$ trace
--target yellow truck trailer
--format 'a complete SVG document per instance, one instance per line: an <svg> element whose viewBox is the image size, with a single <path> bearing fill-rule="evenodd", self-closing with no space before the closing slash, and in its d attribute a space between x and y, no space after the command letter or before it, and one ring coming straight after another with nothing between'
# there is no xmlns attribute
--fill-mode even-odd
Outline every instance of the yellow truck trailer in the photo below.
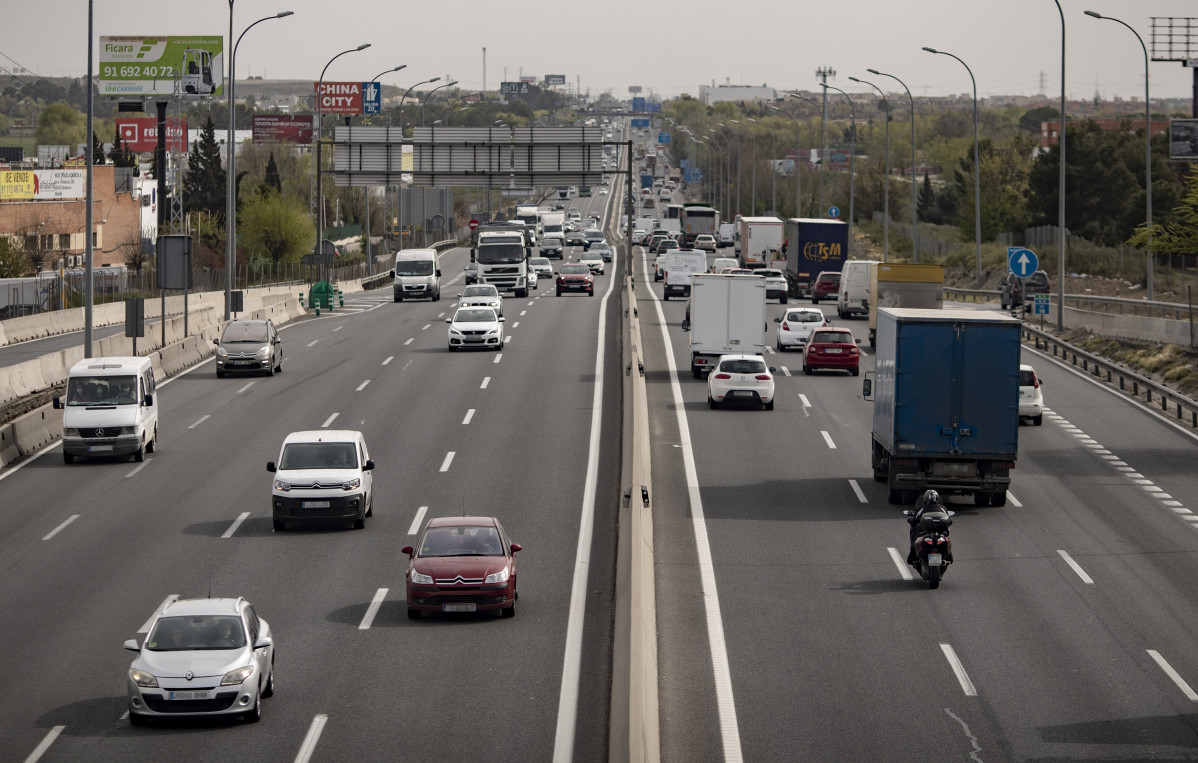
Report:
<svg viewBox="0 0 1198 763"><path fill-rule="evenodd" d="M876 344L877 312L879 307L894 307L940 309L943 305L943 266L937 265L894 263L877 263L870 271L870 284L867 297L869 309L869 341L871 348Z"/></svg>

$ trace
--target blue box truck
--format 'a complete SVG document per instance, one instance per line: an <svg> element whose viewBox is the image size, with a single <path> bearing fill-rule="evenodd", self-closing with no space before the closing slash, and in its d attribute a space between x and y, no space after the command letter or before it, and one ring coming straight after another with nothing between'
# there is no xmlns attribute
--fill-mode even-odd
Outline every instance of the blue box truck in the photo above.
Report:
<svg viewBox="0 0 1198 763"><path fill-rule="evenodd" d="M838 220L807 218L790 218L786 224L786 276L789 296L799 298L810 296L817 276L824 271L841 271L844 262L848 255L848 224Z"/></svg>
<svg viewBox="0 0 1198 763"><path fill-rule="evenodd" d="M913 504L922 490L933 488L945 494L973 495L975 505L1003 506L1017 454L1020 345L1020 320L1004 315L957 309L881 308L877 311L875 369L864 378L863 395L874 402L871 457L874 481L887 483L890 504Z"/></svg>

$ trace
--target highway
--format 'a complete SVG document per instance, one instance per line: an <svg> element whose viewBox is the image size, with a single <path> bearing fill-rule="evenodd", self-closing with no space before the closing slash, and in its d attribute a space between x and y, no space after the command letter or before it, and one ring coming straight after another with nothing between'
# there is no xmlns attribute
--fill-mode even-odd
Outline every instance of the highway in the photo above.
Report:
<svg viewBox="0 0 1198 763"><path fill-rule="evenodd" d="M143 463L94 461L65 466L57 448L0 475L1 558L0 609L10 616L0 641L7 690L0 699L0 758L20 760L36 752L44 761L222 759L240 748L256 760L550 760L557 746L578 760L606 760L620 422L616 273L597 278L596 297L554 297L550 281L524 299L505 298L507 344L502 352L448 352L444 319L452 309L469 253L459 248L444 254L442 301L392 303L390 288L348 297L346 308L282 328L286 362L281 376L216 379L210 360L159 387L161 449ZM246 596L276 633L277 694L263 703L264 722L255 725L183 720L133 729L126 719L126 674L133 655L121 648L170 596L202 596ZM430 517L460 514L497 515L523 549L519 555L519 600L513 620L488 614L407 619L404 603L406 556L400 553ZM271 476L265 469L289 431L326 427L361 429L376 461L374 514L363 531L328 525L273 533L269 510ZM609 195L576 200L584 215L603 208Z"/></svg>

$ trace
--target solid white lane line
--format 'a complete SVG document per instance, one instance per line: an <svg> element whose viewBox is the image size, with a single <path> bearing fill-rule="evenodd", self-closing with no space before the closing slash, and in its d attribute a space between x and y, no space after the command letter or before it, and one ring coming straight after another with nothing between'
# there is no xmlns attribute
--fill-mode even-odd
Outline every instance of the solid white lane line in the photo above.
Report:
<svg viewBox="0 0 1198 763"><path fill-rule="evenodd" d="M428 505L422 505L417 511L414 519L407 533L409 535L415 535L418 531L425 515L428 509Z"/></svg>
<svg viewBox="0 0 1198 763"><path fill-rule="evenodd" d="M385 366L389 364L394 358L394 356L389 356L383 361L382 361L381 365Z"/></svg>
<svg viewBox="0 0 1198 763"><path fill-rule="evenodd" d="M868 500L855 479L850 479L848 481L860 503L868 503Z"/></svg>
<svg viewBox="0 0 1198 763"><path fill-rule="evenodd" d="M319 341L318 339L312 341L305 346L310 347L311 347L318 343Z"/></svg>
<svg viewBox="0 0 1198 763"><path fill-rule="evenodd" d="M455 451L449 451L446 456L439 470L439 471L443 473L448 471L453 460L455 455Z"/></svg>
<svg viewBox="0 0 1198 763"><path fill-rule="evenodd" d="M940 647L958 680L961 687L966 696L977 696L977 691L968 676L961 662L952 647L946 643L941 643Z"/></svg>
<svg viewBox="0 0 1198 763"><path fill-rule="evenodd" d="M463 425L468 425L470 422L475 412L475 409L468 409L468 410L462 422Z"/></svg>
<svg viewBox="0 0 1198 763"><path fill-rule="evenodd" d="M331 415L322 423L321 428L328 428L332 422L336 419L340 412L336 412Z"/></svg>
<svg viewBox="0 0 1198 763"><path fill-rule="evenodd" d="M825 430L821 430L821 434L827 445L831 449L836 449L836 446L831 437L829 433Z"/></svg>
<svg viewBox="0 0 1198 763"><path fill-rule="evenodd" d="M793 375L791 373L789 370L786 366L780 366L780 369L784 375L789 377Z"/></svg>
<svg viewBox="0 0 1198 763"><path fill-rule="evenodd" d="M811 405L808 399L805 394L800 393L798 396L801 402L802 406L806 408L811 407Z"/></svg>
<svg viewBox="0 0 1198 763"><path fill-rule="evenodd" d="M62 530L74 521L79 518L80 515L75 514L66 519L50 532L41 539L44 541L50 540Z"/></svg>
<svg viewBox="0 0 1198 763"><path fill-rule="evenodd" d="M1064 550L1058 550L1058 553L1073 570L1085 584L1093 585L1094 581L1068 553Z"/></svg>
<svg viewBox="0 0 1198 763"><path fill-rule="evenodd" d="M426 330L432 325L430 324L425 324L422 328L421 331Z"/></svg>
<svg viewBox="0 0 1198 763"><path fill-rule="evenodd" d="M414 340L414 338L409 338L404 342L404 346L410 345Z"/></svg>
<svg viewBox="0 0 1198 763"><path fill-rule="evenodd" d="M308 763L315 749L328 718L327 714L318 714L314 718L310 726L299 750L294 760L294 763Z"/></svg>
<svg viewBox="0 0 1198 763"><path fill-rule="evenodd" d="M145 623L138 629L137 633L147 633L153 625L159 614L167 605L179 598L178 593L167 596Z"/></svg>
<svg viewBox="0 0 1198 763"><path fill-rule="evenodd" d="M1189 700L1193 702L1198 702L1198 696L1188 684L1157 651L1152 649L1146 651L1171 680L1172 680Z"/></svg>
<svg viewBox="0 0 1198 763"><path fill-rule="evenodd" d="M239 389L238 389L236 394L240 394L246 391L252 387L256 382L254 381L249 381L249 382Z"/></svg>
<svg viewBox="0 0 1198 763"><path fill-rule="evenodd" d="M387 587L378 589L369 606L361 622L358 627L360 631L369 629L375 617L389 590Z"/></svg>
<svg viewBox="0 0 1198 763"><path fill-rule="evenodd" d="M491 377L484 377L480 386L480 389L485 389L488 387Z"/></svg>
<svg viewBox="0 0 1198 763"><path fill-rule="evenodd" d="M1008 500L1013 506L1018 507L1022 507L1023 505L1008 489L1007 496Z"/></svg>
<svg viewBox="0 0 1198 763"><path fill-rule="evenodd" d="M727 645L711 549L687 417L670 336L661 301L651 289L665 351L665 357L670 376L670 382L679 434L691 513L691 525L698 557L701 587L722 748L723 760L729 763L741 763L743 755L730 671ZM642 260L644 282L649 282L648 261ZM568 760L572 745L561 758L555 756L555 760ZM593 408L596 416L600 407L597 403Z"/></svg>
<svg viewBox="0 0 1198 763"><path fill-rule="evenodd" d="M499 352L495 357L493 361L494 364L498 364L501 361L503 353Z"/></svg>
<svg viewBox="0 0 1198 763"><path fill-rule="evenodd" d="M362 382L356 389L355 391L361 391L370 384L371 380L367 379Z"/></svg>
<svg viewBox="0 0 1198 763"><path fill-rule="evenodd" d="M188 426L188 429L193 429L195 428L209 418L211 416L206 414L200 418L192 424Z"/></svg>
<svg viewBox="0 0 1198 763"><path fill-rule="evenodd" d="M53 727L46 735L34 750L25 759L24 763L34 763L39 760L66 727L65 725L59 725Z"/></svg>
<svg viewBox="0 0 1198 763"><path fill-rule="evenodd" d="M151 458L147 458L142 462L140 463L129 472L125 476L125 478L130 478L136 475L140 471L150 464L153 460L152 456Z"/></svg>
<svg viewBox="0 0 1198 763"><path fill-rule="evenodd" d="M888 551L902 578L907 581L913 580L913 573L905 559L896 548L889 547Z"/></svg>
<svg viewBox="0 0 1198 763"><path fill-rule="evenodd" d="M242 512L221 537L222 539L226 539L232 537L236 531L246 519L250 516L250 512Z"/></svg>

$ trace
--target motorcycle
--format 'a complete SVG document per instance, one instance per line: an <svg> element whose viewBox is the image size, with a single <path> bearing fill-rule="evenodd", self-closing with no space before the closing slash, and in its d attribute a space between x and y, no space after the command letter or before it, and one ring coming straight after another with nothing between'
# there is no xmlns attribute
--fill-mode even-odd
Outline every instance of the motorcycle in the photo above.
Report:
<svg viewBox="0 0 1198 763"><path fill-rule="evenodd" d="M941 578L953 560L948 528L952 523L951 517L956 514L941 507L926 510L915 520L916 510L907 510L903 512L914 529L914 537L908 557L908 561L928 584L930 589L938 588Z"/></svg>

